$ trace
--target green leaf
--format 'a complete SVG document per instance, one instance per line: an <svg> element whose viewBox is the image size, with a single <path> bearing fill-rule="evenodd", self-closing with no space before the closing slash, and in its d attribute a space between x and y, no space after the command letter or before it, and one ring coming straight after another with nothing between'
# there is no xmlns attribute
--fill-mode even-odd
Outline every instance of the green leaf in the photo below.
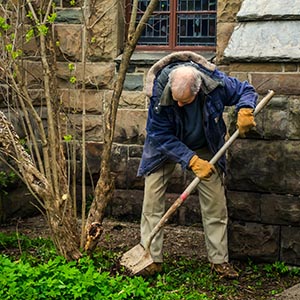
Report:
<svg viewBox="0 0 300 300"><path fill-rule="evenodd" d="M34 31L31 27L31 29L27 31L26 36L26 42L29 42L34 36Z"/></svg>
<svg viewBox="0 0 300 300"><path fill-rule="evenodd" d="M63 137L66 142L68 142L72 141L73 137L73 136L69 134L70 135L64 135L64 137Z"/></svg>
<svg viewBox="0 0 300 300"><path fill-rule="evenodd" d="M69 81L71 82L69 83L75 84L77 80L75 76L71 76Z"/></svg>
<svg viewBox="0 0 300 300"><path fill-rule="evenodd" d="M38 25L37 27L40 34L45 36L46 34L47 36L48 31L48 27L44 24L40 24L42 25Z"/></svg>
<svg viewBox="0 0 300 300"><path fill-rule="evenodd" d="M49 23L50 22L52 25L54 23L57 17L57 14L55 13L51 13L53 14L49 15L47 19Z"/></svg>
<svg viewBox="0 0 300 300"><path fill-rule="evenodd" d="M69 63L68 65L69 71L73 71L75 69L75 65L73 63Z"/></svg>

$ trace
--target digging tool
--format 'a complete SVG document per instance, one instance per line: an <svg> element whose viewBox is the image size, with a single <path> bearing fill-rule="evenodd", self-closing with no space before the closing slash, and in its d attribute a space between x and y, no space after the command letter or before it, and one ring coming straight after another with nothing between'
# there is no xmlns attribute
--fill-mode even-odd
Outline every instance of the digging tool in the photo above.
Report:
<svg viewBox="0 0 300 300"><path fill-rule="evenodd" d="M125 267L129 272L131 276L138 274L154 262L151 256L150 251L150 246L152 241L155 236L161 229L173 214L178 209L200 182L200 180L197 176L189 185L184 191L177 199L167 211L158 223L151 232L145 244L145 249L140 243L125 253L123 255L120 260L120 265ZM239 131L238 128L218 152L214 156L210 161L211 164L215 164L236 139L239 135ZM274 91L270 90L266 96L261 100L254 111L254 115L257 115L268 102L270 101L274 94Z"/></svg>

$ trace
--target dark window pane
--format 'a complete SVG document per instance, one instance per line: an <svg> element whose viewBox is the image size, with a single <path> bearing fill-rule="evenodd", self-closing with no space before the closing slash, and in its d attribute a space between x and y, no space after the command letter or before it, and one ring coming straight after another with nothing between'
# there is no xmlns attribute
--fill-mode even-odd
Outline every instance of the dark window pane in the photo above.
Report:
<svg viewBox="0 0 300 300"><path fill-rule="evenodd" d="M158 15L149 19L149 20L139 40L139 45L168 45L169 41L169 16L167 15Z"/></svg>
<svg viewBox="0 0 300 300"><path fill-rule="evenodd" d="M178 11L199 11L216 10L216 0L177 0L177 5Z"/></svg>
<svg viewBox="0 0 300 300"><path fill-rule="evenodd" d="M216 41L215 39L216 17L215 15L204 14L190 15L179 14L177 18L178 25L177 36L177 45L197 45L214 46Z"/></svg>
<svg viewBox="0 0 300 300"><path fill-rule="evenodd" d="M208 9L209 10L214 10L215 12L216 8L216 1L218 0L211 0L210 2L209 0Z"/></svg>
<svg viewBox="0 0 300 300"><path fill-rule="evenodd" d="M155 10L156 11L169 11L170 9L169 4L169 0L160 0ZM138 9L143 12L145 11L150 2L150 0L139 0L138 3Z"/></svg>
<svg viewBox="0 0 300 300"><path fill-rule="evenodd" d="M170 9L169 5L169 1L159 1L159 11L169 11Z"/></svg>

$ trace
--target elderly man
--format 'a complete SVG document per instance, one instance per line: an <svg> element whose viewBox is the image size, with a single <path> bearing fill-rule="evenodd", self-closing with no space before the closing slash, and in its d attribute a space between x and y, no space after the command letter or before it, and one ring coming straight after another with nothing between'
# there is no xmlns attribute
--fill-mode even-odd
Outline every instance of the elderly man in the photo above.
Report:
<svg viewBox="0 0 300 300"><path fill-rule="evenodd" d="M253 87L247 82L242 82L226 75L198 54L191 52L185 51L170 54L159 61L150 69L147 78L146 92L150 98L150 103L146 128L147 133L141 161L138 172L138 176L145 176L144 199L141 220L141 244L144 245L145 241L154 227L165 213L165 192L176 163L180 164L182 168L193 171L201 180L197 187L202 216L207 251L212 270L224 278L238 278L238 273L229 262L228 252L227 231L228 218L223 177L225 170L225 155L221 158L215 167L208 162L212 157L223 145L226 132L226 127L222 116L225 106L235 106L238 115L237 124L241 137L255 125L253 111L256 105L257 95ZM150 250L154 263L145 269L143 273L149 275L161 271L163 259L162 247L163 241L163 229L156 236L152 242Z"/></svg>

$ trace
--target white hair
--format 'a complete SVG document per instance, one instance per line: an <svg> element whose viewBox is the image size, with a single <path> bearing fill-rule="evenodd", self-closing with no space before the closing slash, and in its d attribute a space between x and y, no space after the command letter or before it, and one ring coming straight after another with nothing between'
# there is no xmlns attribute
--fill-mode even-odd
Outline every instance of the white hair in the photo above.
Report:
<svg viewBox="0 0 300 300"><path fill-rule="evenodd" d="M190 87L190 91L191 95L195 95L199 92L202 80L201 79L201 73L195 68L191 66L179 66L170 72L169 77L169 82L171 90L172 91L176 91L176 93L180 95L184 93L185 89L184 87Z"/></svg>

